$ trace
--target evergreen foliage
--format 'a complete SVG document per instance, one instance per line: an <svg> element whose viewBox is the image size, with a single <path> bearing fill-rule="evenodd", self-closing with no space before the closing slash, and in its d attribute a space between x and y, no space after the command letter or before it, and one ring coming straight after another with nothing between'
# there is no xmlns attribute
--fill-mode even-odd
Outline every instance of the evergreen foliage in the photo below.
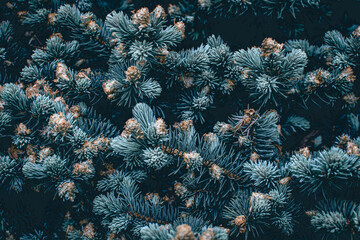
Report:
<svg viewBox="0 0 360 240"><path fill-rule="evenodd" d="M335 0L176 0L172 1L104 0L0 0L0 239L62 239L77 240L116 239L169 240L296 239L360 239L360 142L359 101L360 95L360 27L354 15L329 27L323 23L335 21L337 12ZM277 41L272 37L252 41L250 46L235 43L225 36L221 36L211 27L214 21L238 23L238 29L227 28L227 31L247 35L239 29L249 20L259 24L270 21L276 22L281 34ZM304 35L307 21L318 22L321 41L315 36Z"/></svg>

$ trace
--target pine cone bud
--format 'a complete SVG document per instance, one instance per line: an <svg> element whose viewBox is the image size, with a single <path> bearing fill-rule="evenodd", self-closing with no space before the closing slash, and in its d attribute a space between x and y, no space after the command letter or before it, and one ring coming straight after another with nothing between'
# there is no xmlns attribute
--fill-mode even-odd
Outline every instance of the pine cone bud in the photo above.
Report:
<svg viewBox="0 0 360 240"><path fill-rule="evenodd" d="M164 135L162 136L166 135L166 134L168 130L165 128L167 127L164 120L162 118L158 118L155 122L154 125L156 132L159 135Z"/></svg>
<svg viewBox="0 0 360 240"><path fill-rule="evenodd" d="M56 73L56 77L59 78L64 79L62 80L70 81L70 73L67 68L67 67L64 63L58 62L60 63L57 63Z"/></svg>
<svg viewBox="0 0 360 240"><path fill-rule="evenodd" d="M51 25L55 25L56 21L56 19L57 13L49 13L48 16L48 23Z"/></svg>
<svg viewBox="0 0 360 240"><path fill-rule="evenodd" d="M193 151L189 153L184 153L183 157L186 164L187 168L194 169L195 169L201 166L202 164L203 159L200 155L200 154L194 151Z"/></svg>
<svg viewBox="0 0 360 240"><path fill-rule="evenodd" d="M240 233L244 233L246 230L246 222L247 220L245 216L243 215L239 215L241 216L237 216L234 221L234 224L239 227L239 229Z"/></svg>
<svg viewBox="0 0 360 240"><path fill-rule="evenodd" d="M208 229L199 236L199 240L213 240L215 236L215 234L212 228L210 228Z"/></svg>
<svg viewBox="0 0 360 240"><path fill-rule="evenodd" d="M223 169L222 168L215 164L214 164L210 167L209 172L210 170L210 175L217 180L221 179L220 178L222 173L223 173Z"/></svg>
<svg viewBox="0 0 360 240"><path fill-rule="evenodd" d="M17 135L26 135L30 134L31 130L27 128L25 124L21 123L20 123L17 127L15 131Z"/></svg>
<svg viewBox="0 0 360 240"><path fill-rule="evenodd" d="M360 37L360 26L359 26L353 31L352 35L353 33L353 36L358 37Z"/></svg>
<svg viewBox="0 0 360 240"><path fill-rule="evenodd" d="M74 164L74 168L72 172L77 176L85 175L93 173L94 169L92 165L92 161L91 160L87 160L87 161L79 163Z"/></svg>
<svg viewBox="0 0 360 240"><path fill-rule="evenodd" d="M359 147L353 142L351 141L347 143L347 154L351 155L356 154L354 155L359 155Z"/></svg>
<svg viewBox="0 0 360 240"><path fill-rule="evenodd" d="M271 53L280 53L282 51L284 44L280 44L276 42L276 41L271 38L265 38L262 43L261 47L261 51L263 52L262 56L268 57Z"/></svg>
<svg viewBox="0 0 360 240"><path fill-rule="evenodd" d="M209 143L214 142L217 138L216 134L211 132L209 133L205 133L203 136L205 140Z"/></svg>
<svg viewBox="0 0 360 240"><path fill-rule="evenodd" d="M349 82L353 82L357 79L356 78L351 67L349 67L345 68L340 74L339 77L340 79L344 78Z"/></svg>
<svg viewBox="0 0 360 240"><path fill-rule="evenodd" d="M139 28L142 28L147 27L150 21L150 14L148 8L144 7L140 9L136 11L137 12L133 14L132 18L132 22L135 24L139 25Z"/></svg>
<svg viewBox="0 0 360 240"><path fill-rule="evenodd" d="M183 224L176 227L176 235L174 239L172 240L196 240L196 238L190 226L185 224Z"/></svg>
<svg viewBox="0 0 360 240"><path fill-rule="evenodd" d="M177 128L184 132L185 130L186 132L189 128L189 127L193 126L193 121L191 120L184 120L179 123L175 123L174 125L174 128Z"/></svg>
<svg viewBox="0 0 360 240"><path fill-rule="evenodd" d="M126 80L130 82L136 82L141 76L141 74L139 70L136 66L130 66L125 73L126 75Z"/></svg>
<svg viewBox="0 0 360 240"><path fill-rule="evenodd" d="M175 183L174 186L175 194L178 196L183 196L187 191L186 187L183 184L179 183Z"/></svg>
<svg viewBox="0 0 360 240"><path fill-rule="evenodd" d="M343 98L343 100L349 105L356 105L358 100L359 100L359 97L356 97L354 93L352 93L345 95Z"/></svg>
<svg viewBox="0 0 360 240"><path fill-rule="evenodd" d="M175 24L174 26L178 29L181 34L182 37L185 38L185 26L184 22L180 21L176 23Z"/></svg>
<svg viewBox="0 0 360 240"><path fill-rule="evenodd" d="M47 148L44 148L39 151L39 155L40 161L42 161L49 156L51 156L53 154L53 150L49 147L45 147Z"/></svg>
<svg viewBox="0 0 360 240"><path fill-rule="evenodd" d="M260 159L257 153L255 152L253 152L250 157L250 160L254 162Z"/></svg>
<svg viewBox="0 0 360 240"><path fill-rule="evenodd" d="M122 137L127 138L131 137L133 133L137 138L141 138L142 134L143 134L140 128L140 123L139 123L133 118L131 118L126 121L123 132L121 134Z"/></svg>
<svg viewBox="0 0 360 240"><path fill-rule="evenodd" d="M72 202L73 202L75 198L75 194L77 190L76 189L75 183L71 181L61 183L58 187L58 193L60 197L65 197L65 199L70 200Z"/></svg>
<svg viewBox="0 0 360 240"><path fill-rule="evenodd" d="M106 95L109 95L116 92L116 80L110 80L108 81L103 83L103 89Z"/></svg>
<svg viewBox="0 0 360 240"><path fill-rule="evenodd" d="M279 181L280 184L285 185L291 180L291 177L285 177L280 180Z"/></svg>
<svg viewBox="0 0 360 240"><path fill-rule="evenodd" d="M299 153L307 158L310 156L310 151L308 147L304 147L306 148L301 148L299 151Z"/></svg>
<svg viewBox="0 0 360 240"><path fill-rule="evenodd" d="M89 223L84 227L83 232L83 236L87 237L89 239L94 239L94 238L96 234L94 229L94 225L93 223Z"/></svg>
<svg viewBox="0 0 360 240"><path fill-rule="evenodd" d="M49 133L55 136L59 133L65 136L66 132L72 127L71 123L66 119L63 113L64 112L59 112L59 113L51 115L48 124L50 128L51 126Z"/></svg>
<svg viewBox="0 0 360 240"><path fill-rule="evenodd" d="M164 8L160 5L157 5L155 9L154 9L152 13L155 14L156 18L160 18L165 19L166 15Z"/></svg>

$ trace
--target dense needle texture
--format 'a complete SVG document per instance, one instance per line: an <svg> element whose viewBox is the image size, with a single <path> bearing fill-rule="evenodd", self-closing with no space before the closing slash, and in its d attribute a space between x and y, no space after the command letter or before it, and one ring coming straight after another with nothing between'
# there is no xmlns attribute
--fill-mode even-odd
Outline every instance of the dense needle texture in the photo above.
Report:
<svg viewBox="0 0 360 240"><path fill-rule="evenodd" d="M319 240L360 240L360 14L360 2L355 0L154 0L0 0L0 240L247 240Z"/></svg>

